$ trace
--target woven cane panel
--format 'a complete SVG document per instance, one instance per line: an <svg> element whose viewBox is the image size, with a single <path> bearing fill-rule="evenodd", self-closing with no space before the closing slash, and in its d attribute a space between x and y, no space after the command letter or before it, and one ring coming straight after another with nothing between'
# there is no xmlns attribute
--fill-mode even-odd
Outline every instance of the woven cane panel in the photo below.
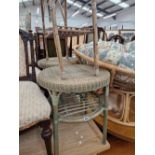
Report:
<svg viewBox="0 0 155 155"><path fill-rule="evenodd" d="M59 67L51 67L44 70L38 75L37 80L40 85L45 88L56 92L64 92L68 93L75 92L85 92L89 91L96 90L103 87L108 85L110 80L110 74L108 71L104 70L100 71L99 77L94 75L94 70L92 67L83 65L79 65L75 64L77 65L69 65L65 66L65 76L66 78L62 80L60 76L60 71Z"/></svg>
<svg viewBox="0 0 155 155"><path fill-rule="evenodd" d="M79 38L79 44L84 44L85 40L84 41L85 37L84 35L80 35Z"/></svg>
<svg viewBox="0 0 155 155"><path fill-rule="evenodd" d="M19 119L20 119L19 124L20 130L24 129L31 126L40 121L44 120L49 119L51 111L51 109L50 105L45 97L38 86L38 85L33 82L29 81L22 81L24 82L19 82Z"/></svg>

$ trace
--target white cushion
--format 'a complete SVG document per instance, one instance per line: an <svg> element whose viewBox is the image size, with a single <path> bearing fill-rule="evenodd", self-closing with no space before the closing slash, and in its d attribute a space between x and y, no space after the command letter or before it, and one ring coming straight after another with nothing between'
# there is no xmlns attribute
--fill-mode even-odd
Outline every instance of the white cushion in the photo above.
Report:
<svg viewBox="0 0 155 155"><path fill-rule="evenodd" d="M20 119L19 124L20 130L27 128L43 120L46 120L50 118L51 108L51 107L48 101L41 91L41 90L37 84L33 82L29 81L20 81L19 84L19 117Z"/></svg>

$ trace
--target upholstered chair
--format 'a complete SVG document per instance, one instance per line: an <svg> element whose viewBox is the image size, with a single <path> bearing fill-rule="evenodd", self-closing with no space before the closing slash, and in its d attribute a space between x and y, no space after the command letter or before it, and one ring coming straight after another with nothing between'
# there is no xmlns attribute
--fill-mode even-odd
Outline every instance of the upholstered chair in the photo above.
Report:
<svg viewBox="0 0 155 155"><path fill-rule="evenodd" d="M30 128L35 125L39 125L42 129L41 136L44 140L45 142L45 146L47 151L47 155L52 155L51 142L52 131L50 127L50 123L51 107L47 99L42 92L39 86L35 83L36 79L35 66L34 52L34 48L33 43L34 43L34 39L33 35L26 32L22 30L19 30L19 130L21 135L22 131ZM30 58L31 60L31 65L29 65L30 63Z"/></svg>

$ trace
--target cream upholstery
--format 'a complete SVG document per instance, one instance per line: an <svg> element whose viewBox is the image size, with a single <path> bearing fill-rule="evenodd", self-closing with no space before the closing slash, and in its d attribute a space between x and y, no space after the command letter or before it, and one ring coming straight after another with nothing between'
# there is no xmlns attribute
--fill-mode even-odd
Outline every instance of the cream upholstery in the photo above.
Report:
<svg viewBox="0 0 155 155"><path fill-rule="evenodd" d="M80 35L79 38L79 44L84 44L85 38L85 36L84 35Z"/></svg>
<svg viewBox="0 0 155 155"><path fill-rule="evenodd" d="M28 62L30 66L31 64L31 48L30 43L29 41L27 45L28 51ZM36 45L34 41L33 43L34 53L34 57L35 63L37 61L36 54L36 49L35 51L36 46L35 48Z"/></svg>
<svg viewBox="0 0 155 155"><path fill-rule="evenodd" d="M26 61L25 57L24 44L19 34L19 77L26 76Z"/></svg>
<svg viewBox="0 0 155 155"><path fill-rule="evenodd" d="M35 67L35 72L37 77L41 71L38 67ZM31 75L32 73L32 67L29 66L29 69Z"/></svg>
<svg viewBox="0 0 155 155"><path fill-rule="evenodd" d="M77 44L77 36L73 36L72 39L72 46L78 45Z"/></svg>
<svg viewBox="0 0 155 155"><path fill-rule="evenodd" d="M38 85L33 82L29 81L20 81L19 84L19 116L20 120L19 124L20 130L26 129L27 128L43 120L46 120L50 118L51 108L49 103L45 97L42 93Z"/></svg>

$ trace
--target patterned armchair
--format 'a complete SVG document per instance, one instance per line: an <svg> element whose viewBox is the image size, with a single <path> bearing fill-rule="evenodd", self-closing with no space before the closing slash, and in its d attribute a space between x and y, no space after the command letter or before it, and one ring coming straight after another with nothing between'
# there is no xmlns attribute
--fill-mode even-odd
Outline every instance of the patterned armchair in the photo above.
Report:
<svg viewBox="0 0 155 155"><path fill-rule="evenodd" d="M35 83L36 79L35 67L34 50L33 46L34 40L33 36L26 32L22 30L19 30L19 81L19 128L20 134L25 132L20 132L27 129L33 126L34 125L40 125L41 128L42 126L42 130L41 137L44 139L47 152L47 155L52 155L51 142L52 131L50 127L50 123L51 107L48 101L37 84ZM29 60L31 57L31 66L29 66ZM30 48L30 53L28 50L29 46Z"/></svg>

